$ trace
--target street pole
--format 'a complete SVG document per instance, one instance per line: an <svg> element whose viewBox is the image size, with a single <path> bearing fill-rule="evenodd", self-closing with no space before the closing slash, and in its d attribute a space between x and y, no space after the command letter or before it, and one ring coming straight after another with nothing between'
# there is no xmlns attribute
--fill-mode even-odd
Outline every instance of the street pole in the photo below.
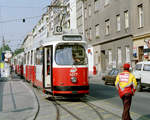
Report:
<svg viewBox="0 0 150 120"><path fill-rule="evenodd" d="M2 38L2 54L5 50L5 40L3 35Z"/></svg>

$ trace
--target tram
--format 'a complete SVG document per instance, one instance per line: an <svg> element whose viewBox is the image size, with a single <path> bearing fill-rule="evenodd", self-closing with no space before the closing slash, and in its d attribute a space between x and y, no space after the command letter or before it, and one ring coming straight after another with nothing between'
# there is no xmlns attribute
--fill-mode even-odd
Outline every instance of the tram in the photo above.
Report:
<svg viewBox="0 0 150 120"><path fill-rule="evenodd" d="M13 70L14 72L15 70L15 73L22 77L23 77L23 63L24 53L22 52L18 54L12 58L11 62L11 66Z"/></svg>
<svg viewBox="0 0 150 120"><path fill-rule="evenodd" d="M88 61L86 49L87 48L86 43L83 39L81 35L77 34L64 34L62 35L55 35L45 39L40 40L36 40L36 42L33 47L28 49L24 51L24 56L23 75L26 80L32 83L32 85L42 89L44 93L48 94L57 95L61 95L65 96L70 95L84 95L89 93L88 72Z"/></svg>

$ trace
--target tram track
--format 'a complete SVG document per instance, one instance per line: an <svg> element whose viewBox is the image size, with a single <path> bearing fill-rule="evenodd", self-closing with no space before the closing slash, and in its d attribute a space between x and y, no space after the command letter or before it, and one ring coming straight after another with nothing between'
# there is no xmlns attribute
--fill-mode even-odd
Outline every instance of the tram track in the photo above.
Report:
<svg viewBox="0 0 150 120"><path fill-rule="evenodd" d="M54 102L52 102L55 107L57 112L56 119L56 120L60 120L60 113L58 105Z"/></svg>
<svg viewBox="0 0 150 120"><path fill-rule="evenodd" d="M103 108L103 107L98 106L90 102L86 101L87 103L93 106L103 110L110 113L115 116L119 118L121 118L119 115L115 114L112 112ZM91 99L94 100L99 100L97 99L96 98L89 95L86 95L86 97Z"/></svg>
<svg viewBox="0 0 150 120"><path fill-rule="evenodd" d="M81 101L93 109L94 112L95 110L95 112L98 116L100 119L100 120L104 120L103 116L99 113L101 112L97 112L99 111L95 108L93 107L98 107L93 104L88 102L89 101L81 100Z"/></svg>
<svg viewBox="0 0 150 120"><path fill-rule="evenodd" d="M79 120L85 120L85 118L83 118L84 114L83 116L78 115L75 111L74 113L73 110L68 109L69 104L77 104L75 103L79 104L79 107L85 106L83 104L87 105L90 109L89 108L89 112L91 108L92 110L97 116L96 120L102 120L106 119L104 118L102 113L99 111L102 110L117 117L117 118L121 118L121 117L107 110L102 107L98 106L91 102L89 102L89 99L93 99L95 102L96 98L94 98L88 95L86 97L87 99L82 98L77 101L76 101L69 103L70 101L67 102L67 100L63 101L65 100L56 100L58 99L52 96L46 97L48 96L43 95L45 96L41 95L43 94L41 90L33 88L33 91L36 97L35 96L36 100L37 98L38 108L34 117L33 120L37 120L38 118L39 113L40 109L40 104L39 97L40 95L40 99L44 100L45 102L53 104L53 105L56 110L56 114L55 118L56 120L60 120L62 118L60 117L65 117L60 115L63 115L61 114L62 110L68 113L68 115L66 114L68 116L72 116L74 119ZM88 109L87 107L84 109ZM39 96L36 95L39 94ZM70 108L73 106L69 107ZM76 110L77 112L77 107ZM89 118L87 119L88 120Z"/></svg>
<svg viewBox="0 0 150 120"><path fill-rule="evenodd" d="M56 110L56 113L52 115L53 116L53 120L62 120L67 118L68 117L72 119L73 120L90 120L93 118L96 120L104 120L106 119L106 115L103 114L107 113L105 114L110 114L114 116L116 116L117 119L115 120L120 120L121 118L121 117L109 111L102 107L91 102L89 101L95 101L98 99L91 97L93 96L86 95L85 99L84 97L76 100L74 99L61 99L58 97L56 97L44 95L42 91L36 88L33 88L30 83L30 85L28 84L30 86L34 93L35 97L37 101L38 108L37 109L35 114L34 112L34 115L33 120L38 120L46 116L41 116L41 114L38 114L43 110L39 110L44 108L42 108L41 104L40 106L41 102L46 101L43 103L45 103L47 107L43 109L48 109L49 109L49 105L50 107L54 106L54 107L50 109ZM47 114L47 118L51 119L51 116L50 114ZM87 114L86 112L87 110L89 114ZM87 118L86 113L88 116ZM104 110L105 112L105 113L103 112Z"/></svg>
<svg viewBox="0 0 150 120"><path fill-rule="evenodd" d="M53 102L51 103L55 106L57 114L56 116L56 120L60 120L61 116L60 115L60 109L59 108L63 109L65 111L71 115L71 116L77 120L86 120L77 116L79 115L76 115L76 113L72 112L64 106L66 104L64 104L59 101L54 97L53 96L51 97L46 98L48 99L42 98L49 103ZM97 114L98 118L98 120L104 120L104 119L101 114L95 107L94 105L84 100L79 99L81 100L77 101L87 105L89 107Z"/></svg>
<svg viewBox="0 0 150 120"><path fill-rule="evenodd" d="M78 120L85 120L85 118L78 117L81 116L76 114L78 113L74 112L73 112L64 105L69 105L69 103L63 103L59 101L64 101L62 100L56 100L58 99L52 96L50 97L45 98L47 97L43 97L42 98L41 93L44 94L39 90L36 91L39 93L43 100L47 102L48 103L52 103L54 106L56 110L56 115L55 119L58 120L62 119L61 118L60 110L62 109L63 110L66 112L75 119ZM101 114L98 110L95 109L93 105L84 100L80 100L82 99L78 100L77 102L80 102L78 103L82 105L80 105L81 107L84 103L86 105L93 110L93 113L94 111L97 115L98 117L98 120L104 120ZM40 103L39 101L39 106L38 106L39 108L33 120L39 119L38 118L38 116L40 108ZM34 89L35 95L36 93ZM36 97L37 99L39 98L37 97Z"/></svg>
<svg viewBox="0 0 150 120"><path fill-rule="evenodd" d="M62 109L68 113L76 119L79 120L84 120L80 118L72 112L71 112L66 108L62 105L61 104L61 103L57 101L55 97L51 97L51 99L49 96L48 100L52 101L53 103L54 104L58 107L62 108ZM59 118L61 117L59 116L58 116ZM61 119L56 119L59 120Z"/></svg>

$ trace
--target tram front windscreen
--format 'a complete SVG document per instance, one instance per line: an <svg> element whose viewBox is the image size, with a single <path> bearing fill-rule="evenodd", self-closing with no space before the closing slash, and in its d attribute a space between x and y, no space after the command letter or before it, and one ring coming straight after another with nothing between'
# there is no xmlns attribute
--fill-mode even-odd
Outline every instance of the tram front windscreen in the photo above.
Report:
<svg viewBox="0 0 150 120"><path fill-rule="evenodd" d="M67 45L62 44L64 45L58 45L56 48L55 56L56 64L61 65L87 65L87 57L85 48L81 45L76 45L78 44L74 45L65 44Z"/></svg>

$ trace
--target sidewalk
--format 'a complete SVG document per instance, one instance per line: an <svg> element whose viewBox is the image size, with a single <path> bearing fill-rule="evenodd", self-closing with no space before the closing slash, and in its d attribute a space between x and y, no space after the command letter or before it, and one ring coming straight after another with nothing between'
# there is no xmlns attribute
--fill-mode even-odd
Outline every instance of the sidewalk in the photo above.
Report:
<svg viewBox="0 0 150 120"><path fill-rule="evenodd" d="M32 117L35 113L37 109L37 103L35 97L35 96L31 89L26 86L24 82L20 79L16 77L17 78L12 79L2 78L0 80L0 120L25 120Z"/></svg>

